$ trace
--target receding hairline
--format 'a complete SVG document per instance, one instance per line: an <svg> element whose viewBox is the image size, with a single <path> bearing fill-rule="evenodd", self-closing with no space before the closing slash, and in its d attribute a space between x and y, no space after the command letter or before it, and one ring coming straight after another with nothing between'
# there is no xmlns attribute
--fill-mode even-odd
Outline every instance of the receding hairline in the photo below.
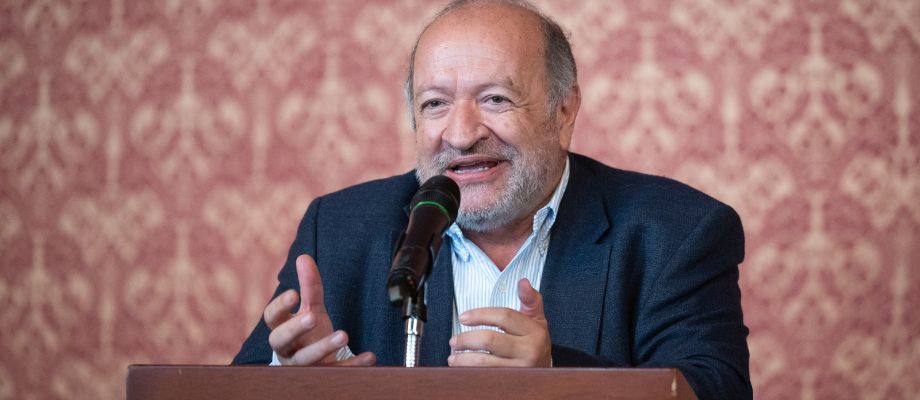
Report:
<svg viewBox="0 0 920 400"><path fill-rule="evenodd" d="M535 33L542 33L541 29L541 20L546 17L541 11L529 3L515 0L462 0L450 3L433 17L417 36L413 48L413 55L429 30L434 26L447 17L454 16L461 13L470 13L471 9L480 8L496 7L516 11L523 15L526 15L528 20L535 24L531 27L536 28ZM414 55L412 59L413 63L415 59Z"/></svg>
<svg viewBox="0 0 920 400"><path fill-rule="evenodd" d="M431 25L443 17L461 10L478 7L486 7L497 6L521 11L538 18L542 17L546 17L539 8L527 1L517 0L456 0L449 3L436 14L432 18L426 27Z"/></svg>
<svg viewBox="0 0 920 400"><path fill-rule="evenodd" d="M428 29L446 17L455 16L459 14L469 14L473 12L477 9L498 8L513 11L521 15L525 16L531 21L536 24L535 26L538 30L541 17L545 17L540 10L527 3L509 0L468 0L449 5L436 14L419 35L420 39Z"/></svg>

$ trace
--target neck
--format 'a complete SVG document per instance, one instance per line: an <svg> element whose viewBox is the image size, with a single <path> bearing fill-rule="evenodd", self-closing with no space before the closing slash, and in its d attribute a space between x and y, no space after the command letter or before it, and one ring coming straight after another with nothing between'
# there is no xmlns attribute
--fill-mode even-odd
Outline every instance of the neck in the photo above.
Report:
<svg viewBox="0 0 920 400"><path fill-rule="evenodd" d="M474 243L490 258L500 271L504 270L512 260L533 230L533 221L537 211L548 203L559 184L550 189L528 212L506 224L493 230L483 231L474 231L461 228L466 238ZM561 170L555 181L561 180Z"/></svg>
<svg viewBox="0 0 920 400"><path fill-rule="evenodd" d="M475 244L493 261L500 271L503 271L511 261L532 231L532 224L534 213L529 214L512 222L494 230L481 232L477 232L464 230L464 235Z"/></svg>

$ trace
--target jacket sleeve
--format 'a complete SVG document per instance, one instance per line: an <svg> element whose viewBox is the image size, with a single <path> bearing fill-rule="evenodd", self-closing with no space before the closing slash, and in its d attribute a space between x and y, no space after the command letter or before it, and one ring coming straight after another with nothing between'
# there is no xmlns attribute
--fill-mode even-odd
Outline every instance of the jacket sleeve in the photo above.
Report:
<svg viewBox="0 0 920 400"><path fill-rule="evenodd" d="M749 353L746 340L748 331L743 322L738 266L744 258L744 237L740 217L728 206L719 206L703 218L685 239L641 296L637 305L635 340L633 359L640 366L676 367L681 370L700 399L752 399L752 390L749 374Z"/></svg>
<svg viewBox="0 0 920 400"><path fill-rule="evenodd" d="M738 265L744 258L744 238L740 219L732 209L721 205L704 217L676 249L659 272L644 282L636 305L632 360L634 365L640 367L676 367L682 372L700 399L751 399L753 395L749 373L749 353L746 340L748 331L743 322L740 293ZM555 345L552 350L554 366L624 367L604 357L587 354L571 348Z"/></svg>
<svg viewBox="0 0 920 400"><path fill-rule="evenodd" d="M308 254L316 259L316 220L322 198L317 198L309 206L300 224L294 241L291 247L286 261L278 276L278 286L272 296L272 300L289 289L300 290L295 265L296 258L303 254ZM273 352L268 342L269 330L260 313L256 326L244 342L239 351L232 361L232 365L255 364L270 364Z"/></svg>

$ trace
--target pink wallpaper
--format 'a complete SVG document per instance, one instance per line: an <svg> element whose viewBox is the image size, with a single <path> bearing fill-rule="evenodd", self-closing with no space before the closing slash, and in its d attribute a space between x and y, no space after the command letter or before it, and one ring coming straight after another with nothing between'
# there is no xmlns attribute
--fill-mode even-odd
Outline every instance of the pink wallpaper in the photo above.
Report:
<svg viewBox="0 0 920 400"><path fill-rule="evenodd" d="M304 209L314 196L364 180L403 172L413 165L413 136L406 123L400 89L407 53L418 30L441 3L418 0L264 1L222 0L4 0L0 10L0 398L121 398L128 363L227 363L260 314ZM670 176L689 182L734 206L742 215L748 239L742 282L746 322L751 327L752 375L756 396L762 399L908 399L920 391L920 204L920 4L909 0L546 0L537 2L572 32L584 96L574 148L616 166Z"/></svg>

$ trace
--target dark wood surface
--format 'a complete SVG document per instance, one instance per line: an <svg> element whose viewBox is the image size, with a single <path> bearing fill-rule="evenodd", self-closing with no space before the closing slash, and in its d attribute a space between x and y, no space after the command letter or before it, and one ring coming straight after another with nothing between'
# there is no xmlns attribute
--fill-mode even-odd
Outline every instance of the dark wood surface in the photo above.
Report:
<svg viewBox="0 0 920 400"><path fill-rule="evenodd" d="M322 399L517 399L696 399L688 384L677 369L597 369L575 368L539 369L523 368L404 368L398 367L346 368L239 366L150 365L133 365L128 368L127 400L184 399Z"/></svg>

